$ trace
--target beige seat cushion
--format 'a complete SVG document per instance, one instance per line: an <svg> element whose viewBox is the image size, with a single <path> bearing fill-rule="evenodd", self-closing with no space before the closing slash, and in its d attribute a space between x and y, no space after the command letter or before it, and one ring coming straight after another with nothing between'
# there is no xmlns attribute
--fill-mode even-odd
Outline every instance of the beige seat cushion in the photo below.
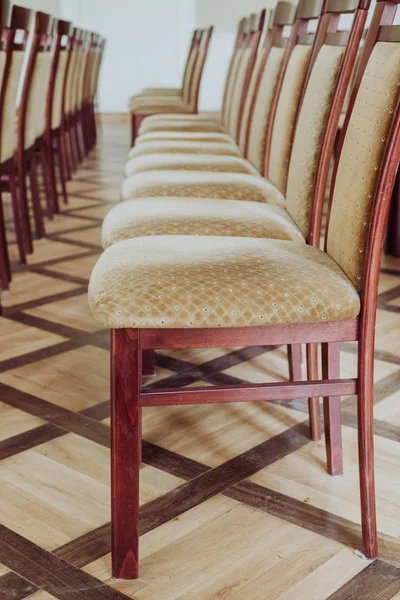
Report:
<svg viewBox="0 0 400 600"><path fill-rule="evenodd" d="M232 143L222 143L202 141L186 141L180 142L167 141L141 144L132 148L129 154L130 159L128 163L140 157L161 154L183 154L187 155L191 154L196 155L203 154L227 156L233 156L242 157L242 153L238 147Z"/></svg>
<svg viewBox="0 0 400 600"><path fill-rule="evenodd" d="M160 143L169 142L173 143L182 142L190 142L195 143L202 142L231 144L236 146L236 142L226 133L214 132L176 132L156 132L144 134L137 137L135 143L135 147L141 146L145 144L155 143L162 142ZM132 148L130 153L134 153L134 148Z"/></svg>
<svg viewBox="0 0 400 600"><path fill-rule="evenodd" d="M145 133L148 129L151 130L151 127L160 122L173 122L172 124L182 121L194 123L202 123L205 121L212 121L218 124L222 122L218 119L210 119L210 117L206 115L196 114L172 114L163 114L151 115L146 118L141 124L139 130L139 134Z"/></svg>
<svg viewBox="0 0 400 600"><path fill-rule="evenodd" d="M285 203L284 196L271 184L267 180L253 175L230 173L208 173L180 171L156 171L136 174L128 178L122 183L121 196L123 200L145 197L179 197L194 198L213 198L227 200L247 200L255 202L265 202L284 207Z"/></svg>
<svg viewBox="0 0 400 600"><path fill-rule="evenodd" d="M141 156L130 160L127 164L125 170L125 175L129 177L135 174L149 171L178 170L190 171L213 172L244 173L259 176L258 171L243 157L206 154L201 155L180 153L172 154L164 153Z"/></svg>
<svg viewBox="0 0 400 600"><path fill-rule="evenodd" d="M185 103L180 99L173 102L174 98L153 98L153 101L149 98L142 97L141 100L138 99L130 105L130 111L138 115L149 115L161 113L189 113L193 112L191 106Z"/></svg>
<svg viewBox="0 0 400 600"><path fill-rule="evenodd" d="M145 88L142 93L143 95L160 96L182 96L182 88Z"/></svg>
<svg viewBox="0 0 400 600"><path fill-rule="evenodd" d="M122 241L105 251L94 268L89 287L89 303L94 316L102 326L112 328L204 328L261 326L345 320L356 317L360 310L359 294L342 270L327 254L316 248L287 241L247 238L172 236L156 236Z"/></svg>
<svg viewBox="0 0 400 600"><path fill-rule="evenodd" d="M223 125L219 122L211 119L203 120L193 120L189 119L185 120L181 119L173 120L170 119L166 120L161 120L149 122L145 127L139 129L139 134L142 135L146 133L157 132L176 132L180 133L191 132L222 133L227 134L227 131Z"/></svg>
<svg viewBox="0 0 400 600"><path fill-rule="evenodd" d="M305 243L304 237L285 209L268 204L242 201L207 199L193 199L189 202L181 198L144 198L121 202L108 213L103 223L102 234L103 247L107 248L123 240L139 237L165 235L184 235L249 237L291 240L300 243Z"/></svg>

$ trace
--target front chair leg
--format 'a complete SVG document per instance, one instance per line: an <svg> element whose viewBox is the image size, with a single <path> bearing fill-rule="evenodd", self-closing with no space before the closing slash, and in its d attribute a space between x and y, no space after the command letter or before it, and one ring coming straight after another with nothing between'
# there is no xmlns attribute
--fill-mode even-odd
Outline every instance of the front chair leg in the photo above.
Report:
<svg viewBox="0 0 400 600"><path fill-rule="evenodd" d="M120 579L137 579L139 558L139 479L141 456L141 413L139 405L139 397L142 381L142 353L139 348L138 337L134 332L121 329L111 331L111 426L112 430L111 453L112 515L112 565L113 577Z"/></svg>
<svg viewBox="0 0 400 600"><path fill-rule="evenodd" d="M310 424L310 431L312 440L317 441L321 439L320 407L319 398L309 398L308 402L309 406ZM318 366L318 346L315 344L307 344L307 377L308 381L316 381L319 379Z"/></svg>
<svg viewBox="0 0 400 600"><path fill-rule="evenodd" d="M342 436L341 425L341 402L340 397L327 397L323 399L324 405L324 419L328 472L332 475L343 475L343 470ZM323 378L327 380L340 379L340 343L322 344L322 362Z"/></svg>
<svg viewBox="0 0 400 600"><path fill-rule="evenodd" d="M374 369L374 320L364 316L367 331L362 331L358 347L358 432L361 515L363 542L363 552L368 559L377 559L378 553L375 488L374 461L374 427L373 404Z"/></svg>

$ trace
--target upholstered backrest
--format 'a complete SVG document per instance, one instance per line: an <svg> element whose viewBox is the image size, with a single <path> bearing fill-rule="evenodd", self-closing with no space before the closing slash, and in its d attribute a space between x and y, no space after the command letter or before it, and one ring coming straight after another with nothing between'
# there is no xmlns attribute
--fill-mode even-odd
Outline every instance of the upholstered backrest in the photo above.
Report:
<svg viewBox="0 0 400 600"><path fill-rule="evenodd" d="M266 57L265 55L269 50L262 49L262 50L257 57L256 61L250 82L246 96L245 103L243 111L239 137L239 145L242 152L245 153L246 149L247 134L253 101L257 86L257 83L265 64Z"/></svg>
<svg viewBox="0 0 400 600"><path fill-rule="evenodd" d="M72 49L69 62L67 78L66 86L65 107L65 111L68 115L72 112L73 108L73 100L74 82L76 75L77 64L78 58L78 53L76 49Z"/></svg>
<svg viewBox="0 0 400 600"><path fill-rule="evenodd" d="M25 51L15 50L12 54L10 69L7 85L5 92L2 125L0 129L0 140L1 155L0 162L2 163L12 158L16 147L16 116L17 98L22 69L24 63Z"/></svg>
<svg viewBox="0 0 400 600"><path fill-rule="evenodd" d="M80 47L77 54L77 58L75 66L75 75L73 80L72 99L72 105L71 103L72 112L76 111L78 107L78 102L79 88L82 70L84 65L85 58L85 54L82 47Z"/></svg>
<svg viewBox="0 0 400 600"><path fill-rule="evenodd" d="M77 93L77 109L81 109L84 98L84 90L85 82L86 70L88 66L89 54L89 48L86 48L83 54L81 67L78 80Z"/></svg>
<svg viewBox="0 0 400 600"><path fill-rule="evenodd" d="M196 65L198 54L198 48L196 47L191 50L188 61L186 73L183 85L183 89L182 93L184 101L188 103L190 102L191 83Z"/></svg>
<svg viewBox="0 0 400 600"><path fill-rule="evenodd" d="M226 87L224 95L224 101L222 109L222 120L223 124L227 127L229 123L232 100L232 95L236 80L238 70L240 66L244 50L243 47L238 47L235 51L233 58L232 63L230 70L229 76L226 83Z"/></svg>
<svg viewBox="0 0 400 600"><path fill-rule="evenodd" d="M276 112L271 143L271 150L270 154L268 179L284 194L286 193L287 179L292 146L293 130L296 121L297 111L301 95L312 46L308 45L297 44L294 48L290 56L283 81Z"/></svg>
<svg viewBox="0 0 400 600"><path fill-rule="evenodd" d="M360 290L376 190L387 141L400 93L400 44L393 42L378 42L372 52L357 97L349 123L339 162L330 217L327 245L327 251L346 273L356 287Z"/></svg>
<svg viewBox="0 0 400 600"><path fill-rule="evenodd" d="M29 148L34 144L35 140L43 134L45 130L46 118L46 104L50 75L52 61L52 57L50 51L39 51L37 55L33 71L31 85L27 104L25 126L25 149Z"/></svg>
<svg viewBox="0 0 400 600"><path fill-rule="evenodd" d="M238 133L238 129L242 97L243 97L244 87L249 68L249 66L253 51L251 47L247 47L243 52L241 60L237 70L235 83L232 90L231 109L230 107L229 120L227 124L229 133L234 140L236 140Z"/></svg>
<svg viewBox="0 0 400 600"><path fill-rule="evenodd" d="M61 126L63 103L63 98L64 84L66 72L68 61L68 53L66 49L62 49L60 52L59 59L56 76L54 87L54 92L52 112L52 130L56 129Z"/></svg>
<svg viewBox="0 0 400 600"><path fill-rule="evenodd" d="M281 47L273 47L270 52L262 75L251 121L249 135L248 160L261 172L263 171L265 152L266 137L269 117L274 92L282 63L285 50Z"/></svg>
<svg viewBox="0 0 400 600"><path fill-rule="evenodd" d="M337 82L345 50L344 46L334 46L324 45L320 50L312 70L305 94L297 126L290 162L286 198L287 202L286 206L288 211L306 238L309 233L316 177L319 163L321 147Z"/></svg>

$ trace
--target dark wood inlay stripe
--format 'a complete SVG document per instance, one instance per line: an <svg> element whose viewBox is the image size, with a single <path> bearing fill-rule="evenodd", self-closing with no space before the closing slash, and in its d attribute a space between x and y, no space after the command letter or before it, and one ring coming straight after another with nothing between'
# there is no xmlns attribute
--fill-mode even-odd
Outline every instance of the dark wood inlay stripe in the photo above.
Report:
<svg viewBox="0 0 400 600"><path fill-rule="evenodd" d="M67 340L42 349L27 353L19 356L4 360L0 362L0 373L4 373L4 372L25 366L29 364L37 362L76 349L85 344L77 342L73 340Z"/></svg>
<svg viewBox="0 0 400 600"><path fill-rule="evenodd" d="M127 596L115 590L60 558L55 554L49 553L21 536L1 525L0 526L0 562L20 575L32 584L39 590L43 589L60 600L129 600Z"/></svg>
<svg viewBox="0 0 400 600"><path fill-rule="evenodd" d="M395 595L400 592L400 569L385 563L380 560L377 560L362 571L330 597L329 600L392 600Z"/></svg>
<svg viewBox="0 0 400 600"><path fill-rule="evenodd" d="M27 598L37 591L37 587L25 579L15 573L11 572L0 578L0 596L1 600L23 600Z"/></svg>

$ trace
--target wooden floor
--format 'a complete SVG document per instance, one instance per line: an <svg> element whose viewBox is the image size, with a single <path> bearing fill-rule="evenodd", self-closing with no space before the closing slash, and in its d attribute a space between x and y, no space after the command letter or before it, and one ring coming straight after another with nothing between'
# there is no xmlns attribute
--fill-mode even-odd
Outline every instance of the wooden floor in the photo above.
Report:
<svg viewBox="0 0 400 600"><path fill-rule="evenodd" d="M123 165L127 156L129 133L127 125L106 125L101 144L85 163L69 187L70 205L47 226L49 238L37 243L28 267L17 271L10 292L3 295L4 316L0 320L0 518L0 600L114 600L128 598L139 600L325 600L400 600L400 260L386 259L382 274L376 352L376 457L380 559L372 564L354 552L361 548L357 463L356 414L354 397L343 400L345 475L337 479L326 474L324 442L309 441L304 401L288 405L262 404L161 408L145 410L143 455L145 464L141 476L141 579L136 582L113 581L110 574L109 387L108 331L102 331L88 312L86 290L91 270L100 252L100 225L105 214L118 200ZM149 381L152 387L256 382L287 378L286 352L265 347L159 353L157 378ZM353 376L357 364L353 345L342 345L343 374Z"/></svg>

